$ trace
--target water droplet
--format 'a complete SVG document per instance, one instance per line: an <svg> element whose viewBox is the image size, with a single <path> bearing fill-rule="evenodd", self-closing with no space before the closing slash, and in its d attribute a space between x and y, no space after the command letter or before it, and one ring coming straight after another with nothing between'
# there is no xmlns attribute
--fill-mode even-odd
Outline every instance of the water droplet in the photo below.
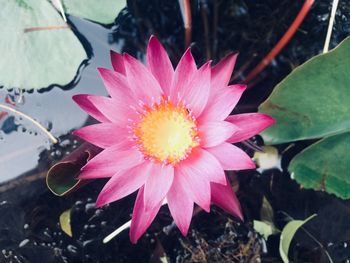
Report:
<svg viewBox="0 0 350 263"><path fill-rule="evenodd" d="M83 242L83 247L85 247L94 241L95 240L87 240Z"/></svg>
<svg viewBox="0 0 350 263"><path fill-rule="evenodd" d="M31 241L28 239L24 239L24 240L20 242L19 246L20 248L23 247L29 243Z"/></svg>
<svg viewBox="0 0 350 263"><path fill-rule="evenodd" d="M60 144L61 147L66 147L70 145L71 143L72 142L68 139L66 139L60 142Z"/></svg>
<svg viewBox="0 0 350 263"><path fill-rule="evenodd" d="M320 15L317 16L317 20L321 22L323 21L327 21L329 19L329 15L327 12L326 14Z"/></svg>
<svg viewBox="0 0 350 263"><path fill-rule="evenodd" d="M43 233L44 235L50 238L52 238L51 234L47 228Z"/></svg>
<svg viewBox="0 0 350 263"><path fill-rule="evenodd" d="M4 205L8 203L5 199L4 201L2 201L1 200L0 205Z"/></svg>
<svg viewBox="0 0 350 263"><path fill-rule="evenodd" d="M87 203L85 206L85 212L88 213L95 209L95 203Z"/></svg>
<svg viewBox="0 0 350 263"><path fill-rule="evenodd" d="M56 158L60 158L62 156L62 152L60 150L56 150L55 152L55 156Z"/></svg>

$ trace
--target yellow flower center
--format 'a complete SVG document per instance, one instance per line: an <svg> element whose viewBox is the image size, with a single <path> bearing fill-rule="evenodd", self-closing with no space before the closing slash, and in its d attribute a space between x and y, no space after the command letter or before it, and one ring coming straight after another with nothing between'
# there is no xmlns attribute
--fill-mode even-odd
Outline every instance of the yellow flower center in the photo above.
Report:
<svg viewBox="0 0 350 263"><path fill-rule="evenodd" d="M152 108L145 107L145 110L141 117L140 122L135 126L133 131L137 138L138 144L140 149L147 158L153 159L164 163L173 165L186 158L193 148L199 145L198 131L196 125L195 119L191 115L187 109L181 104L176 106L164 99L159 104L155 104Z"/></svg>

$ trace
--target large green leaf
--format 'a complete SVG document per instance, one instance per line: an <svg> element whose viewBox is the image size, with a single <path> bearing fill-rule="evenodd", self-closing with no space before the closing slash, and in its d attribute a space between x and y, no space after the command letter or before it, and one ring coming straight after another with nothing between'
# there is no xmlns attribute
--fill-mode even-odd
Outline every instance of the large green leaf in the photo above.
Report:
<svg viewBox="0 0 350 263"><path fill-rule="evenodd" d="M66 13L85 18L94 21L104 24L108 24L112 23L117 16L120 11L126 6L126 0L62 0Z"/></svg>
<svg viewBox="0 0 350 263"><path fill-rule="evenodd" d="M291 162L289 166L289 170L293 178L303 185L306 188L312 188L318 190L324 190L330 193L333 193L342 198L350 198L350 156L349 152L350 148L350 133L344 133L323 139L307 148L295 157Z"/></svg>
<svg viewBox="0 0 350 263"><path fill-rule="evenodd" d="M37 30L26 32L24 30L30 28L40 27L59 26L65 27L66 25L58 13L48 1L42 0L3 0L1 3L0 15L1 25L1 33L0 50L1 54L0 67L0 86L7 88L36 89L46 87L52 84L65 85L74 79L76 72L83 60L87 58L86 53L80 42L69 28L65 28L50 30Z"/></svg>
<svg viewBox="0 0 350 263"><path fill-rule="evenodd" d="M270 115L276 119L276 124L261 134L267 144L275 144L299 140L322 137L345 132L350 130L350 41L349 37L336 48L330 52L322 55L316 56L297 68L280 83L276 87L268 99L260 106L259 111Z"/></svg>

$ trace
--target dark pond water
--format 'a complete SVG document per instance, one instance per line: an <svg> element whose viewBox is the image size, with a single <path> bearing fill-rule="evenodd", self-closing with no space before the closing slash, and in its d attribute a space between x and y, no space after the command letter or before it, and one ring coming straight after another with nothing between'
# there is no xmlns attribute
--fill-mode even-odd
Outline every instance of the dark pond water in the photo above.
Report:
<svg viewBox="0 0 350 263"><path fill-rule="evenodd" d="M22 93L0 89L0 103L13 102L19 110L35 118L61 141L53 147L48 138L27 121L9 114L0 118L0 262L161 262L160 258L166 255L171 262L281 262L278 252L279 235L274 235L266 242L252 229L252 220L260 220L260 211L263 198L269 200L275 215L275 225L281 229L291 218L303 219L317 212L318 217L309 223L307 229L313 238L302 231L298 232L292 244L289 256L295 262L329 262L323 251L328 251L334 262L350 262L349 233L350 203L324 193L301 189L291 178L285 170L291 158L311 142L297 142L289 150L284 151L289 145L278 146L282 156L282 169L272 169L262 172L251 171L238 173L236 184L246 219L242 224L215 207L211 214L200 212L194 217L188 237L183 238L173 226L167 209L163 208L146 235L135 245L130 245L127 230L107 244L102 244L102 239L115 229L129 220L134 196L130 197L101 209L94 209L94 201L104 182L97 181L64 198L53 196L46 188L44 177L49 167L75 149L82 142L70 135L71 131L91 121L71 100L72 95L81 93L106 94L96 69L98 67L110 67L109 49L128 52L142 60L149 35L156 34L165 45L170 54L173 64L177 62L185 48L181 14L177 1L147 0L128 1L128 7L119 14L114 24L106 27L73 17L69 18L90 57L81 67L73 84L66 87L53 86L39 91ZM245 1L196 0L191 2L193 20L192 49L199 65L211 58L215 62L231 51L239 51L240 55L232 81L237 82L243 81L248 72L264 57L288 28L304 2L287 0ZM315 5L293 39L282 52L271 64L250 86L234 113L256 111L257 107L269 94L275 85L295 67L322 50L330 9L330 1L320 0ZM350 4L346 1L340 1L331 47L350 34ZM72 210L71 222L73 237L67 236L60 228L59 217L67 208ZM261 144L261 138L255 138L256 143ZM251 149L245 149L252 155Z"/></svg>

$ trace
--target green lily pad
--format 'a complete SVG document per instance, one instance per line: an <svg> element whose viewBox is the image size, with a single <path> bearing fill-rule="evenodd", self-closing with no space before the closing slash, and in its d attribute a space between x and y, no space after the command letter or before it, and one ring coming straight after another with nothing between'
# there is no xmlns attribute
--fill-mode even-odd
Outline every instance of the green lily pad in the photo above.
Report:
<svg viewBox="0 0 350 263"><path fill-rule="evenodd" d="M27 90L36 89L46 87L52 84L65 85L73 80L79 67L83 60L87 58L86 53L82 45L55 9L48 1L39 0L14 0L12 1L3 1L0 11L0 18L2 22L2 38L0 42L0 51L2 55L0 62L0 73L1 71L0 86L7 88L19 88ZM55 27L58 29L43 30L42 27Z"/></svg>
<svg viewBox="0 0 350 263"><path fill-rule="evenodd" d="M293 220L288 223L284 228L282 231L280 238L279 249L280 255L284 263L289 263L288 254L290 244L297 230L310 220L316 216L316 214L313 215L304 220Z"/></svg>
<svg viewBox="0 0 350 263"><path fill-rule="evenodd" d="M276 124L271 127L261 134L267 144L275 144L299 140L323 137L350 131L350 94L349 90L350 86L350 38L347 38L336 48L328 53L316 56L297 68L281 82L278 84L270 96L259 108L260 112L268 114L276 119Z"/></svg>
<svg viewBox="0 0 350 263"><path fill-rule="evenodd" d="M269 98L260 106L259 111L270 115L276 119L276 124L261 134L267 144L274 144L306 139L325 138L306 149L292 160L289 167L291 174L303 187L326 191L345 199L350 198L350 181L349 177L350 163L350 156L347 151L350 147L350 94L349 90L350 84L350 38L347 38L330 52L313 58L297 68L276 87Z"/></svg>
<svg viewBox="0 0 350 263"><path fill-rule="evenodd" d="M321 140L307 148L296 156L291 162L289 166L289 170L293 178L295 179L306 188L312 188L318 190L323 190L332 193L341 198L347 199L350 198L350 156L349 152L350 146L350 132L338 135L332 136Z"/></svg>
<svg viewBox="0 0 350 263"><path fill-rule="evenodd" d="M99 1L93 0L62 0L66 13L70 14L84 18L104 24L108 24L113 23L118 14L122 9L126 7L126 0L97 0Z"/></svg>

